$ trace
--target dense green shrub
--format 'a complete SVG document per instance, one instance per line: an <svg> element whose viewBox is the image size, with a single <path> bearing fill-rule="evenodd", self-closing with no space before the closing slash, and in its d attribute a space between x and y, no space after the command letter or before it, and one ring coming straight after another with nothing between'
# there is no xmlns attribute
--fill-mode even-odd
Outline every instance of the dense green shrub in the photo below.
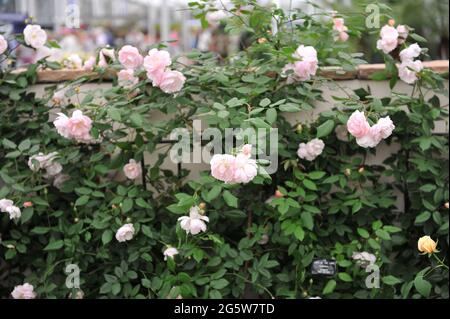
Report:
<svg viewBox="0 0 450 319"><path fill-rule="evenodd" d="M187 54L192 63L172 63L187 79L179 94L167 94L153 86L142 71L139 83L129 89L114 84L111 89L80 93L80 86L92 80L87 76L67 83L61 112L69 115L73 109L81 110L93 120L92 136L101 142L85 145L60 136L53 124L52 97L56 87L50 87L41 99L27 89L36 82L37 65L30 65L25 73L2 72L0 78L0 199L7 197L23 209L20 219L11 221L7 213L0 216L1 250L0 296L8 297L15 286L27 282L32 283L39 298L67 298L73 291L65 286L65 265L74 264L80 267L81 289L87 298L112 297L137 298L220 298L224 297L305 298L313 296L332 298L448 298L448 270L431 255L422 257L417 249L417 240L425 234L438 241L439 256L448 254L448 138L433 134L434 122L448 117L448 113L433 93L425 99L424 91L443 93L443 79L429 70L422 71L411 95L394 93L397 77L394 58L386 54L387 72L375 75L379 80L391 75L392 94L382 99L375 98L363 88L351 91L317 74L310 80L287 85L281 71L300 44L313 46L318 52L319 66L334 65L349 70L364 62L359 54L346 52L346 43L335 41L331 21L326 14L313 17L295 10L288 16L280 10L254 6L252 10L233 11L225 26L228 32L249 31L252 46L219 64L214 54L195 52ZM120 179L116 176L131 159L143 164L144 154L155 152L174 128L191 128L194 118L201 118L211 127L278 127L279 169L269 177L260 175L248 184L228 184L215 180L207 170L199 180L189 180L185 168L178 174L159 168L168 154L169 147L164 148L158 162L143 165L143 183ZM371 123L388 114L396 126L393 134L384 143L399 145L399 149L378 166L366 163L367 156L377 150L361 148L349 134L346 142L338 138L335 129L345 124L354 110L365 111ZM335 97L335 107L307 124L293 126L286 119L287 113L312 110L316 101L321 101L323 86L331 86L346 93L343 98ZM57 188L45 175L45 170L31 171L28 162L30 157L39 153L48 154L55 151L59 154L56 160L70 178ZM176 220L198 204L209 218L208 231L188 236ZM374 254L381 274L380 288L367 289L364 283L368 273L351 256L363 250ZM325 142L323 154L310 162L297 157L298 144L318 137ZM338 268L334 277L312 276L309 268L314 258L336 259ZM136 234L128 242L119 242L113 237L120 226L132 223ZM202 21L206 21L204 3L192 3L191 7ZM179 254L165 262L163 252L167 246L177 247ZM151 120L156 111L168 114L167 119L157 122ZM404 209L397 208L396 199L400 193L404 199ZM59 67L41 60L38 67ZM270 32L273 20L277 23L278 33ZM349 35L357 37L360 32L349 27ZM110 69L121 69L120 63L110 64ZM302 20L303 24L290 24L291 20ZM32 207L22 208L25 202L32 202ZM277 198L267 201L278 189ZM242 5L250 1L234 1Z"/></svg>

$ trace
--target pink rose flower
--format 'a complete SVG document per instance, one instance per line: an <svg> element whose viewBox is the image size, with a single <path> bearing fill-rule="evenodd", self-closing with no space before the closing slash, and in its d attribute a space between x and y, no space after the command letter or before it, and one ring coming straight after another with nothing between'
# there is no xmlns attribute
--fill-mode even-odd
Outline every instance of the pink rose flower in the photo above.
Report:
<svg viewBox="0 0 450 319"><path fill-rule="evenodd" d="M257 176L257 166L256 161L243 154L238 154L235 159L234 172L233 183L242 183L246 184L252 180Z"/></svg>
<svg viewBox="0 0 450 319"><path fill-rule="evenodd" d="M421 50L420 46L416 43L414 43L407 48L402 50L400 53L400 60L403 62L412 61L416 58L420 56L422 48Z"/></svg>
<svg viewBox="0 0 450 319"><path fill-rule="evenodd" d="M421 61L419 60L414 61L408 60L403 62L398 66L399 76L401 80L408 84L412 84L418 80L418 78L417 73L418 73L423 69L423 65Z"/></svg>
<svg viewBox="0 0 450 319"><path fill-rule="evenodd" d="M87 141L91 140L90 131L92 127L92 120L87 116L83 115L82 111L78 110L73 112L72 117L68 119L67 126L67 130L70 136L75 139L79 141Z"/></svg>
<svg viewBox="0 0 450 319"><path fill-rule="evenodd" d="M182 73L178 71L174 71L168 70L170 71L165 71L162 75L158 80L157 85L164 92L170 94L178 92L182 89L186 79Z"/></svg>
<svg viewBox="0 0 450 319"><path fill-rule="evenodd" d="M0 212L6 212L6 209L9 207L14 205L14 202L11 200L3 198L4 199L0 199Z"/></svg>
<svg viewBox="0 0 450 319"><path fill-rule="evenodd" d="M399 34L396 28L393 27L388 25L386 25L381 29L380 34L381 39L377 41L377 49L381 50L385 53L387 54L394 50L397 47Z"/></svg>
<svg viewBox="0 0 450 319"><path fill-rule="evenodd" d="M205 232L207 228L206 223L204 222L209 222L209 218L200 214L200 210L199 207L195 206L190 208L190 211L189 216L184 216L179 218L178 220L180 223L180 227L184 230L185 230L187 234L191 233L189 234L195 235L201 232Z"/></svg>
<svg viewBox="0 0 450 319"><path fill-rule="evenodd" d="M376 137L375 135L377 134L372 134L371 129L372 131L372 127L367 134L361 137L357 138L356 139L357 144L362 147L365 148L372 148L377 146L381 140Z"/></svg>
<svg viewBox="0 0 450 319"><path fill-rule="evenodd" d="M57 133L66 138L70 138L70 135L68 131L67 126L69 119L66 115L62 113L58 113L58 117L56 119L53 123L55 127L57 129Z"/></svg>
<svg viewBox="0 0 450 319"><path fill-rule="evenodd" d="M409 30L407 26L403 25L398 25L397 28L396 28L399 35L398 42L400 44L404 43L407 38L409 34Z"/></svg>
<svg viewBox="0 0 450 319"><path fill-rule="evenodd" d="M140 54L138 49L134 47L129 45L124 45L118 53L119 61L126 69L133 69L133 70L138 68L142 65L143 61L143 57Z"/></svg>
<svg viewBox="0 0 450 319"><path fill-rule="evenodd" d="M92 56L84 62L83 69L87 71L92 71L94 69L96 62L96 58Z"/></svg>
<svg viewBox="0 0 450 319"><path fill-rule="evenodd" d="M10 220L15 219L19 219L21 216L21 211L19 207L15 206L8 206L6 209L6 213L8 213L10 218Z"/></svg>
<svg viewBox="0 0 450 319"><path fill-rule="evenodd" d="M47 35L45 31L41 29L41 26L37 25L27 25L23 31L25 43L30 46L36 49L38 49L42 48L45 44L47 40Z"/></svg>
<svg viewBox="0 0 450 319"><path fill-rule="evenodd" d="M36 293L34 292L34 288L31 284L27 283L24 283L26 284L16 286L12 292L11 295L14 299L32 299L36 298Z"/></svg>
<svg viewBox="0 0 450 319"><path fill-rule="evenodd" d="M317 52L312 46L308 46L300 45L294 53L293 57L300 60L294 63L293 69L295 74L300 81L305 81L310 79L310 77L315 75L318 68Z"/></svg>
<svg viewBox="0 0 450 319"><path fill-rule="evenodd" d="M168 247L168 248L164 250L163 254L164 256L164 260L167 260L169 258L174 258L175 255L179 254L179 252L176 248L172 247Z"/></svg>
<svg viewBox="0 0 450 319"><path fill-rule="evenodd" d="M348 40L349 36L347 32L349 28L344 25L344 19L342 18L334 18L333 21L333 29L337 34L336 38L335 36L335 41L339 40L344 42Z"/></svg>
<svg viewBox="0 0 450 319"><path fill-rule="evenodd" d="M169 52L161 50L155 49L151 49L148 54L144 59L144 67L147 72L148 77L153 81L157 77L161 75L165 70L172 62Z"/></svg>
<svg viewBox="0 0 450 319"><path fill-rule="evenodd" d="M211 173L213 177L217 179L226 183L232 183L234 180L234 172L236 159L235 156L226 154L217 154L212 157L210 162L211 168Z"/></svg>
<svg viewBox="0 0 450 319"><path fill-rule="evenodd" d="M364 114L365 113L359 112L361 111L356 110L350 117L347 123L347 128L348 132L356 138L360 138L364 136L369 132L370 128L370 126Z"/></svg>
<svg viewBox="0 0 450 319"><path fill-rule="evenodd" d="M79 55L75 54L71 54L66 60L64 64L67 68L72 69L81 69L83 64L82 60Z"/></svg>
<svg viewBox="0 0 450 319"><path fill-rule="evenodd" d="M0 55L1 55L6 52L7 48L8 48L8 44L4 37L1 34L0 37Z"/></svg>
<svg viewBox="0 0 450 319"><path fill-rule="evenodd" d="M249 158L251 157L252 153L252 145L250 144L246 144L242 146L241 153L248 157Z"/></svg>
<svg viewBox="0 0 450 319"><path fill-rule="evenodd" d="M325 146L324 142L320 139L315 138L307 143L301 143L299 144L299 148L297 152L297 155L302 159L309 160L307 161L312 161L322 153Z"/></svg>
<svg viewBox="0 0 450 319"><path fill-rule="evenodd" d="M134 75L134 70L130 69L125 69L127 70L121 70L118 74L118 82L119 86L121 86L127 89L129 89L139 83L139 79Z"/></svg>
<svg viewBox="0 0 450 319"><path fill-rule="evenodd" d="M115 236L117 240L117 241L122 242L128 241L132 239L134 235L135 231L133 224L129 223L124 225L118 229Z"/></svg>
<svg viewBox="0 0 450 319"><path fill-rule="evenodd" d="M114 49L102 48L99 53L99 61L98 66L104 68L105 68L109 65L109 62L114 62L116 60L115 53Z"/></svg>
<svg viewBox="0 0 450 319"><path fill-rule="evenodd" d="M141 165L134 160L135 159L130 159L129 163L124 166L123 170L126 177L133 180L137 178L141 175L142 171Z"/></svg>

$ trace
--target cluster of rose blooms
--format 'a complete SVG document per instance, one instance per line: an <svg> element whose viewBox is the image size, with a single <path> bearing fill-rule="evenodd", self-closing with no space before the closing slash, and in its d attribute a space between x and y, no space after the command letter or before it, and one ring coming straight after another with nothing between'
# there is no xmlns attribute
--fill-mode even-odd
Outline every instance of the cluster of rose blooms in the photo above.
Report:
<svg viewBox="0 0 450 319"><path fill-rule="evenodd" d="M59 155L58 152L51 152L53 153L45 154L41 153L34 155L29 158L28 165L33 172L37 172L41 170L45 170L43 177L50 180L53 180L53 186L57 188L61 187L63 183L70 179L70 176L62 173L63 168L61 164L55 161Z"/></svg>
<svg viewBox="0 0 450 319"><path fill-rule="evenodd" d="M421 55L421 49L417 43L415 43L404 49L400 53L401 64L397 65L400 79L406 83L412 84L418 79L417 75L423 68L423 63L419 60L413 60ZM383 26L380 32L380 38L377 42L377 49L381 50L386 54L388 54L396 49L400 45L404 44L409 34L409 30L407 26L403 25L399 25L395 28L395 20L390 20L388 25Z"/></svg>
<svg viewBox="0 0 450 319"><path fill-rule="evenodd" d="M235 155L227 154L217 154L213 156L210 162L211 168L211 175L215 178L226 183L234 184L235 183L242 183L246 184L252 180L257 176L258 168L256 161L257 160L251 159L252 149L252 145L247 144L242 147L242 150Z"/></svg>
<svg viewBox="0 0 450 319"><path fill-rule="evenodd" d="M141 56L138 49L130 45L124 45L118 53L119 61L125 68L118 73L118 84L126 88L130 88L137 84L139 80L135 73L138 70L143 66L147 74L148 79L152 81L153 86L158 87L164 92L170 94L179 92L182 88L186 79L182 73L178 71L169 69L172 62L169 52L163 50L153 49L150 50L145 58Z"/></svg>
<svg viewBox="0 0 450 319"><path fill-rule="evenodd" d="M297 153L299 157L299 158L304 159L310 161L312 161L322 153L325 147L325 146L324 142L320 139L316 138L306 143L300 143L299 146Z"/></svg>
<svg viewBox="0 0 450 319"><path fill-rule="evenodd" d="M375 147L384 139L388 138L392 133L395 128L395 126L389 116L381 118L378 121L375 125L371 126L367 120L363 112L356 110L350 117L347 123L347 129L350 134L355 137L358 145L365 148L371 148Z"/></svg>
<svg viewBox="0 0 450 319"><path fill-rule="evenodd" d="M333 29L336 33L336 35L334 39L336 41L340 41L344 42L348 40L349 38L348 32L348 28L344 23L344 19L342 18L334 18L333 16Z"/></svg>
<svg viewBox="0 0 450 319"><path fill-rule="evenodd" d="M44 47L47 41L47 35L45 31L38 25L32 25L30 24L25 27L23 32L24 38L25 43L30 46L36 49L40 49ZM8 43L2 34L0 36L0 55L6 52L8 48Z"/></svg>

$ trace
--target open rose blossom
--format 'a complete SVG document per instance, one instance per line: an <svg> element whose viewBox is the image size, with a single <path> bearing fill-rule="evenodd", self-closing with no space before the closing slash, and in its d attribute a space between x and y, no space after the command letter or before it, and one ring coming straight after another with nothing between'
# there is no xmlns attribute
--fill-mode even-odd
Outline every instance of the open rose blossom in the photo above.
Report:
<svg viewBox="0 0 450 319"><path fill-rule="evenodd" d="M135 231L133 224L129 223L124 225L118 229L115 236L117 240L117 241L122 242L128 241L132 239L134 235Z"/></svg>
<svg viewBox="0 0 450 319"><path fill-rule="evenodd" d="M206 223L204 222L209 222L209 218L206 216L200 214L200 210L198 206L195 206L190 208L189 216L184 216L179 218L178 220L180 223L181 228L186 231L187 234L191 233L189 234L195 235L201 232L205 232L207 228Z"/></svg>
<svg viewBox="0 0 450 319"><path fill-rule="evenodd" d="M143 58L140 53L138 49L134 47L129 45L124 45L118 53L119 61L126 69L131 69L133 70L138 68L142 65L143 61Z"/></svg>
<svg viewBox="0 0 450 319"><path fill-rule="evenodd" d="M157 86L164 92L170 94L178 92L181 90L186 80L185 76L181 73L182 72L169 70L162 73L162 74L154 84L157 83Z"/></svg>
<svg viewBox="0 0 450 319"><path fill-rule="evenodd" d="M217 179L226 183L232 183L234 180L234 173L236 158L235 156L227 154L217 154L212 157L210 162L211 168L211 173L213 177Z"/></svg>
<svg viewBox="0 0 450 319"><path fill-rule="evenodd" d="M307 143L300 143L299 146L297 153L300 158L305 160L312 161L322 153L325 146L324 142L320 139L315 138Z"/></svg>
<svg viewBox="0 0 450 319"><path fill-rule="evenodd" d="M14 205L14 202L11 200L3 198L4 199L0 199L0 212L6 212L6 209L9 207Z"/></svg>
<svg viewBox="0 0 450 319"><path fill-rule="evenodd" d="M402 62L411 61L420 56L421 52L422 49L420 47L416 42L405 49L402 50L399 55Z"/></svg>
<svg viewBox="0 0 450 319"><path fill-rule="evenodd" d="M6 213L8 213L11 220L14 219L19 219L21 216L21 211L19 207L15 206L10 206L6 208Z"/></svg>
<svg viewBox="0 0 450 319"><path fill-rule="evenodd" d="M136 85L139 81L139 80L134 74L134 70L130 69L125 69L127 70L121 70L118 74L118 82L119 86L121 86L127 89L131 88Z"/></svg>
<svg viewBox="0 0 450 319"><path fill-rule="evenodd" d="M381 50L385 53L387 54L393 51L398 45L398 41L399 33L395 27L389 25L385 25L381 30L380 33L380 38L377 43L377 49Z"/></svg>
<svg viewBox="0 0 450 319"><path fill-rule="evenodd" d="M36 293L34 292L34 288L31 284L27 283L25 283L22 285L15 286L14 290L12 291L11 296L15 299L32 299L36 298Z"/></svg>
<svg viewBox="0 0 450 319"><path fill-rule="evenodd" d="M7 48L8 48L8 44L6 40L3 36L4 35L0 35L0 55L1 55L6 52Z"/></svg>
<svg viewBox="0 0 450 319"><path fill-rule="evenodd" d="M418 73L423 70L423 65L421 61L419 60L414 61L408 60L407 60L398 65L399 77L401 80L408 84L412 84L418 80Z"/></svg>
<svg viewBox="0 0 450 319"><path fill-rule="evenodd" d="M132 179L132 180L137 178L141 175L142 171L141 165L134 160L135 159L130 159L129 163L124 166L123 170L125 175L128 179Z"/></svg>
<svg viewBox="0 0 450 319"><path fill-rule="evenodd" d="M347 128L348 132L356 138L360 138L364 136L369 132L370 128L370 126L364 114L365 113L359 112L361 111L356 110L350 117L347 123Z"/></svg>
<svg viewBox="0 0 450 319"><path fill-rule="evenodd" d="M176 248L172 247L168 247L168 248L164 250L163 254L164 256L164 260L167 260L169 258L174 258L175 255L179 254L179 252Z"/></svg>
<svg viewBox="0 0 450 319"><path fill-rule="evenodd" d="M308 46L300 45L297 49L293 55L294 58L301 60L294 63L293 69L295 74L299 81L305 81L310 79L310 77L315 75L318 69L318 65L317 52L314 47Z"/></svg>
<svg viewBox="0 0 450 319"><path fill-rule="evenodd" d="M23 31L25 43L30 46L36 49L38 49L42 48L45 44L47 40L47 35L45 31L38 25L27 25Z"/></svg>
<svg viewBox="0 0 450 319"><path fill-rule="evenodd" d="M92 127L92 120L87 116L83 115L82 111L78 110L75 110L70 118L62 113L58 113L57 119L53 122L59 134L64 137L69 139L73 139L79 142L88 143L92 142L92 136L90 135L90 131Z"/></svg>
<svg viewBox="0 0 450 319"><path fill-rule="evenodd" d="M377 123L371 127L363 113L359 111L355 111L350 117L347 123L347 128L349 133L355 137L358 145L365 148L371 148L375 147L379 144L381 140L388 138L392 133L395 128L395 126L389 116L379 119Z"/></svg>
<svg viewBox="0 0 450 319"><path fill-rule="evenodd" d="M422 236L418 241L418 250L423 253L431 254L435 252L437 252L437 243L429 236Z"/></svg>
<svg viewBox="0 0 450 319"><path fill-rule="evenodd" d="M148 77L152 80L159 75L161 75L172 62L169 52L162 50L155 49L151 49L148 54L144 59L144 67L147 72Z"/></svg>
<svg viewBox="0 0 450 319"><path fill-rule="evenodd" d="M253 180L257 175L258 168L255 160L250 158L246 155L241 153L236 156L235 161L234 172L233 183L241 183L246 184Z"/></svg>

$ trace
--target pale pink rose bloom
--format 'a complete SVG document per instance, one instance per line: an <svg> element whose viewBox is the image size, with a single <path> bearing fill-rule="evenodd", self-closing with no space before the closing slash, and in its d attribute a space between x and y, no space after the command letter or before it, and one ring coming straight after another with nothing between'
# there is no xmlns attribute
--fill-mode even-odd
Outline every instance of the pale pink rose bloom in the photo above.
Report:
<svg viewBox="0 0 450 319"><path fill-rule="evenodd" d="M87 71L92 71L94 69L96 62L96 58L92 56L84 62L83 69Z"/></svg>
<svg viewBox="0 0 450 319"><path fill-rule="evenodd" d="M53 186L59 189L61 188L66 181L70 180L70 176L66 174L59 174L54 178L53 182Z"/></svg>
<svg viewBox="0 0 450 319"><path fill-rule="evenodd" d="M241 150L242 154L243 154L248 157L250 158L252 154L252 145L250 144L247 144L243 145L243 146Z"/></svg>
<svg viewBox="0 0 450 319"><path fill-rule="evenodd" d="M399 74L400 79L406 83L411 84L418 80L417 73L421 71L423 69L423 65L421 61L419 60L414 61L408 60L404 62L403 62L398 66Z"/></svg>
<svg viewBox="0 0 450 319"><path fill-rule="evenodd" d="M386 25L381 29L380 34L381 39L377 41L377 49L381 50L385 53L387 54L392 51L397 47L399 34L396 28L393 27L388 25Z"/></svg>
<svg viewBox="0 0 450 319"><path fill-rule="evenodd" d="M47 35L45 31L41 29L41 26L37 25L27 25L23 31L25 43L30 46L36 49L38 49L42 48L45 44L47 40Z"/></svg>
<svg viewBox="0 0 450 319"><path fill-rule="evenodd" d="M315 75L318 68L317 51L312 46L308 46L300 45L297 49L293 55L293 57L300 60L294 63L293 71L300 81L304 81L309 80L311 76Z"/></svg>
<svg viewBox="0 0 450 319"><path fill-rule="evenodd" d="M234 177L235 165L236 160L235 156L227 154L217 154L212 157L210 162L211 168L211 173L213 177L223 182L230 183L234 181Z"/></svg>
<svg viewBox="0 0 450 319"><path fill-rule="evenodd" d="M10 220L15 219L19 219L21 216L21 211L19 207L15 206L8 206L6 209L6 213L8 213L10 217Z"/></svg>
<svg viewBox="0 0 450 319"><path fill-rule="evenodd" d="M144 67L147 72L147 74L153 82L153 78L163 73L168 66L171 65L172 61L169 52L161 50L155 49L151 49L148 54L144 59Z"/></svg>
<svg viewBox="0 0 450 319"><path fill-rule="evenodd" d="M370 128L370 126L363 112L356 110L350 117L347 123L347 128L348 132L356 138L360 138L364 136L369 132Z"/></svg>
<svg viewBox="0 0 450 319"><path fill-rule="evenodd" d="M67 131L69 132L69 136L79 141L87 141L91 140L90 131L92 127L92 120L87 116L83 115L82 111L78 110L75 110L72 115L69 119L67 123Z"/></svg>
<svg viewBox="0 0 450 319"><path fill-rule="evenodd" d="M416 58L421 54L421 50L420 46L416 43L414 43L407 48L402 50L400 53L400 60L403 62L412 61Z"/></svg>
<svg viewBox="0 0 450 319"><path fill-rule="evenodd" d="M236 183L242 183L246 184L252 180L257 176L257 166L256 161L243 154L237 154L235 161L234 175L233 182Z"/></svg>
<svg viewBox="0 0 450 319"><path fill-rule="evenodd" d="M409 30L407 26L403 25L398 25L397 28L396 28L399 34L398 43L400 44L404 43L407 38L409 34Z"/></svg>
<svg viewBox="0 0 450 319"><path fill-rule="evenodd" d="M127 70L121 70L118 74L118 82L119 86L121 86L127 89L129 89L139 83L139 79L134 74L134 70L130 69L125 69Z"/></svg>
<svg viewBox="0 0 450 319"><path fill-rule="evenodd" d="M297 153L300 158L305 160L312 161L322 153L325 146L324 142L321 140L316 138L306 143L300 143Z"/></svg>
<svg viewBox="0 0 450 319"><path fill-rule="evenodd" d="M60 62L62 61L64 57L64 53L62 49L56 48L50 48L46 46L43 46L36 51L36 55L34 59L35 62L44 59L49 62Z"/></svg>
<svg viewBox="0 0 450 319"><path fill-rule="evenodd" d="M123 170L125 175L128 179L132 179L132 180L137 178L141 175L142 171L141 165L134 160L135 159L130 159L129 163L124 166Z"/></svg>
<svg viewBox="0 0 450 319"><path fill-rule="evenodd" d="M376 135L369 132L365 135L359 138L356 138L356 141L358 145L364 148L372 148L377 146L381 140Z"/></svg>
<svg viewBox="0 0 450 319"><path fill-rule="evenodd" d="M0 199L0 211L2 212L6 212L6 208L7 208L14 205L13 201L8 199L2 198L4 199Z"/></svg>
<svg viewBox="0 0 450 319"><path fill-rule="evenodd" d="M163 254L164 256L164 260L167 260L169 258L174 258L175 255L179 254L179 252L176 248L172 247L168 247L168 248L164 250Z"/></svg>
<svg viewBox="0 0 450 319"><path fill-rule="evenodd" d="M115 236L117 240L117 241L122 242L128 241L132 239L134 235L135 231L133 224L129 223L124 225L118 229Z"/></svg>
<svg viewBox="0 0 450 319"><path fill-rule="evenodd" d="M1 55L6 52L7 48L8 48L8 44L4 37L1 34L0 37L0 55Z"/></svg>
<svg viewBox="0 0 450 319"><path fill-rule="evenodd" d="M206 223L204 222L209 222L209 218L200 214L200 210L199 207L195 206L190 208L190 211L189 216L184 216L179 218L178 220L180 223L181 228L186 231L186 233L190 234L195 235L201 232L205 232L207 228Z"/></svg>
<svg viewBox="0 0 450 319"><path fill-rule="evenodd" d="M170 94L178 92L182 89L186 79L182 73L178 71L173 71L169 70L164 72L159 80L158 87L164 92Z"/></svg>
<svg viewBox="0 0 450 319"><path fill-rule="evenodd" d="M118 53L119 61L126 69L135 69L139 68L142 64L143 62L143 58L140 54L138 49L134 47L129 45L124 45Z"/></svg>
<svg viewBox="0 0 450 319"><path fill-rule="evenodd" d="M24 283L26 284L16 286L12 292L11 295L14 299L32 299L36 298L36 293L34 292L34 288L31 284L27 283Z"/></svg>
<svg viewBox="0 0 450 319"><path fill-rule="evenodd" d="M72 69L81 69L83 64L82 60L79 55L76 54L72 54L66 59L65 63L64 63L67 68Z"/></svg>
<svg viewBox="0 0 450 319"><path fill-rule="evenodd" d="M55 127L57 130L58 134L66 138L70 138L70 134L68 130L68 125L69 119L66 115L62 113L58 113L58 116L53 123Z"/></svg>
<svg viewBox="0 0 450 319"><path fill-rule="evenodd" d="M389 137L392 133L395 128L395 126L389 116L382 118L380 118L376 124L371 127L369 134L373 141L373 143L378 142ZM370 144L370 140L367 141L369 142L365 142ZM368 146L371 147L375 147L373 146Z"/></svg>
<svg viewBox="0 0 450 319"><path fill-rule="evenodd" d="M104 68L106 68L107 67L109 63L108 64L107 58L112 62L114 62L116 58L115 57L115 53L114 49L110 49L104 48L100 50L99 55L99 61L98 66Z"/></svg>

